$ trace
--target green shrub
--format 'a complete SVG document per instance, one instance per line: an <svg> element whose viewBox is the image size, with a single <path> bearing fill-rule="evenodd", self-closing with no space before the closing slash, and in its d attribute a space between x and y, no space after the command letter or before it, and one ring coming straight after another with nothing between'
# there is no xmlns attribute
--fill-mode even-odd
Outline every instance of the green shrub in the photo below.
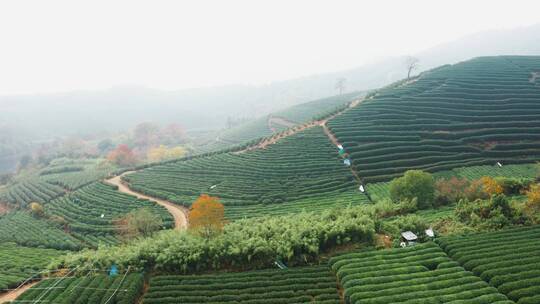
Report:
<svg viewBox="0 0 540 304"><path fill-rule="evenodd" d="M533 181L532 179L524 178L514 178L502 177L498 177L495 179L500 186L502 186L505 195L517 195L529 187L529 186Z"/></svg>
<svg viewBox="0 0 540 304"><path fill-rule="evenodd" d="M272 266L276 258L293 265L303 264L317 259L320 253L340 245L354 242L373 243L375 230L374 223L361 207L350 207L314 213L303 213L287 216L240 220L226 225L222 234L208 240L184 231L163 231L156 234L153 238L137 240L121 247L103 247L96 251L88 251L67 256L58 267L80 265L91 268L107 266L113 263L126 267L130 265L138 269L149 268L179 272L188 272L227 268L252 269Z"/></svg>
<svg viewBox="0 0 540 304"><path fill-rule="evenodd" d="M393 180L390 184L390 193L392 200L397 201L411 200L415 198L417 199L418 209L424 209L429 208L433 203L435 192L435 183L432 175L428 173L417 170L411 170L406 172L404 176Z"/></svg>

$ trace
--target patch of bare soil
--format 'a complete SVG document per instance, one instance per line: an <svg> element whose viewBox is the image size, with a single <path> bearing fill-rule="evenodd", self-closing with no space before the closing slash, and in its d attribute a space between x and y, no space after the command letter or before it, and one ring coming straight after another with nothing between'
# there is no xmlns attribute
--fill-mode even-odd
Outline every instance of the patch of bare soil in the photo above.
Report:
<svg viewBox="0 0 540 304"><path fill-rule="evenodd" d="M38 283L37 280L36 282L32 282L19 287L13 290L3 294L0 294L0 304L3 303L10 302L15 300L23 293Z"/></svg>

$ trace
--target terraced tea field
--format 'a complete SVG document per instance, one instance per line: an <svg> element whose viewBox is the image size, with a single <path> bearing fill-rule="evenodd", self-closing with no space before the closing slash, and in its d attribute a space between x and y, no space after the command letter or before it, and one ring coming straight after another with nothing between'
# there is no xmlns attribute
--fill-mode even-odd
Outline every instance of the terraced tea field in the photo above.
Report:
<svg viewBox="0 0 540 304"><path fill-rule="evenodd" d="M25 206L32 202L45 203L50 200L58 197L64 194L65 192L63 188L59 186L51 184L37 178L30 178L15 184L7 188L7 190L2 193L2 197L0 197L0 201L4 201L16 205Z"/></svg>
<svg viewBox="0 0 540 304"><path fill-rule="evenodd" d="M341 95L338 95L301 104L270 114L273 116L280 117L296 124L303 124L315 120L319 120L322 118L330 116L334 113L339 111L347 107L349 103L356 99L360 98L363 94L359 92L354 92Z"/></svg>
<svg viewBox="0 0 540 304"><path fill-rule="evenodd" d="M260 138L270 136L274 132L269 128L267 120L266 116L231 128L217 133L214 137L208 139L208 143L201 144L198 148L200 152L209 152L216 151L246 143Z"/></svg>
<svg viewBox="0 0 540 304"><path fill-rule="evenodd" d="M495 177L520 178L533 179L537 177L540 167L537 163L532 163L528 164L518 164L504 165L502 168L494 165L464 167L452 169L451 171L445 171L435 174L436 177L445 177L454 176L471 180L478 179L484 176Z"/></svg>
<svg viewBox="0 0 540 304"><path fill-rule="evenodd" d="M227 208L247 207L244 215L240 209L236 209L235 216L250 216L250 206L288 208L289 203L300 201L316 200L347 195L351 198L355 195L361 196L357 189L356 183L350 169L345 166L337 151L323 132L321 127L315 127L285 138L275 144L260 149L239 154L225 153L152 167L124 177L132 189L152 196L166 199L187 206L203 193L219 197ZM331 205L331 200L325 200Z"/></svg>
<svg viewBox="0 0 540 304"><path fill-rule="evenodd" d="M9 289L42 270L56 257L71 252L57 267L73 267L66 277L47 277L18 298L19 303L224 303L278 304L283 303L387 303L517 304L540 303L540 226L516 228L494 232L444 237L410 247L371 251L376 232L398 230L398 221L435 221L445 216L446 231L477 229L456 220L454 206L422 210L407 218L389 217L373 219L371 207L343 209L347 206L368 203L367 197L358 190L360 178L375 201L388 197L388 181L413 168L433 172L436 178L453 176L475 179L485 176L535 179L539 169L534 163L540 159L540 84L530 73L540 70L540 57L505 56L480 58L431 70L410 81L403 81L383 89L358 104L359 93L346 94L299 105L221 132L217 138L203 139L198 151L217 151L223 147L236 148L153 165L109 179L114 185L101 182L116 168L105 164L100 159L76 161L62 158L32 173L23 173L1 190L2 212L11 212L0 216L0 289ZM117 220L134 210L146 207L163 220L163 228L173 228L174 219L167 209L144 198L160 198L162 206L171 207L168 201L188 207L202 194L216 195L225 206L225 216L230 221L220 234L211 238L184 231L163 232L119 246L72 253L81 249L119 244ZM270 266L277 255L292 265L326 263L326 256L342 250L366 247L363 251L348 252L331 258L328 265L253 271L263 265ZM80 269L109 268L112 264L138 267L146 273L112 276L80 273ZM42 203L45 215L32 217L27 209L30 202ZM533 215L526 219L517 211L521 204L509 222L535 222ZM304 211L313 211L293 216L236 221L242 218L285 215ZM252 269L244 272L226 272L232 269ZM346 154L336 148L343 144ZM120 182L122 178L133 191Z"/></svg>
<svg viewBox="0 0 540 304"><path fill-rule="evenodd" d="M31 276L35 275L39 277L39 272L43 271L50 262L55 258L65 253L57 250L50 249L30 248L17 246L12 243L0 243L0 292L6 289L13 288Z"/></svg>
<svg viewBox="0 0 540 304"><path fill-rule="evenodd" d="M295 268L284 270L275 269L270 270L223 274L182 276L164 275L151 278L149 290L144 297L143 304L151 304L182 303L187 304L194 303L248 303L253 304L304 303L336 304L341 303L338 293L336 280L327 266Z"/></svg>
<svg viewBox="0 0 540 304"><path fill-rule="evenodd" d="M514 303L496 289L471 273L464 270L457 262L453 261L435 243L427 243L411 247L377 251L369 251L345 254L331 259L330 263L338 278L344 290L344 295L347 303L444 303L494 304Z"/></svg>
<svg viewBox="0 0 540 304"><path fill-rule="evenodd" d="M369 203L369 201L366 196L357 191L352 191L327 193L329 195L302 199L284 204L259 204L243 206L228 206L225 210L225 215L227 219L232 220L255 217L266 216L278 216L301 212L301 211L314 212L322 211L329 208L334 208L345 207Z"/></svg>
<svg viewBox="0 0 540 304"><path fill-rule="evenodd" d="M75 164L82 166L80 171L54 173L55 166L47 168L45 172L41 172L40 179L52 184L58 185L71 190L75 190L81 187L102 179L103 179L117 168L113 165L105 163L103 159L94 159L96 160L79 161Z"/></svg>
<svg viewBox="0 0 540 304"><path fill-rule="evenodd" d="M52 223L42 219L36 219L29 214L23 211L16 211L0 216L0 243L13 242L21 246L50 248L64 250L78 250L83 246L80 241L74 238L70 235L64 232L59 225L57 226Z"/></svg>
<svg viewBox="0 0 540 304"><path fill-rule="evenodd" d="M328 125L350 155L357 170L367 183L389 180L400 175L407 170L418 169L434 172L458 167L493 164L498 161L505 163L516 163L533 162L540 159L540 86L528 81L532 72L540 68L540 57L483 57L453 65L444 66L423 74L413 83L382 90L373 98L329 121Z"/></svg>
<svg viewBox="0 0 540 304"><path fill-rule="evenodd" d="M197 145L199 152L208 152L222 150L226 148L243 144L266 137L270 136L275 133L283 131L292 126L299 125L331 115L346 107L349 103L363 95L361 92L353 92L347 94L339 95L312 101L293 106L271 114L217 133L213 135L204 142ZM284 120L286 123L275 123L280 120Z"/></svg>
<svg viewBox="0 0 540 304"><path fill-rule="evenodd" d="M111 244L118 243L115 236L117 232L113 222L116 219L123 216L133 210L144 207L150 208L162 217L165 229L173 227L173 219L166 209L147 200L140 200L132 196L124 194L119 192L112 186L101 183L93 183L69 194L60 198L54 200L45 205L45 213L61 217L68 222L72 235L81 240L95 247L100 243Z"/></svg>
<svg viewBox="0 0 540 304"><path fill-rule="evenodd" d="M481 277L493 286L497 287L500 292L505 294L512 300L520 304L533 303L540 303L540 226L531 228L527 227L504 230L496 232L469 235L461 237L453 237L441 238L437 241L440 245L453 259L457 261L466 269Z"/></svg>
<svg viewBox="0 0 540 304"><path fill-rule="evenodd" d="M113 165L104 163L104 159L92 159L76 160L61 158L53 161L52 164L36 172L19 176L14 183L7 186L0 193L0 201L23 207L32 202L37 202L43 204L51 200L59 197L65 194L67 190L74 190L104 178L117 168Z"/></svg>
<svg viewBox="0 0 540 304"><path fill-rule="evenodd" d="M52 278L46 279L25 292L13 303L44 303L67 304L77 303L80 304L97 304L102 303L131 304L135 303L142 291L144 280L142 274L132 273L125 276L122 274L112 277L105 275L90 275L82 277Z"/></svg>

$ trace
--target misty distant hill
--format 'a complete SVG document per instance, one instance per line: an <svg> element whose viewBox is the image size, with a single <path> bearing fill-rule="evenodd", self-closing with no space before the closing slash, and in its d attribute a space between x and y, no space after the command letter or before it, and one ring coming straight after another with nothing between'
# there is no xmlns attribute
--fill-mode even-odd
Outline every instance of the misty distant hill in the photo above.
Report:
<svg viewBox="0 0 540 304"><path fill-rule="evenodd" d="M335 83L337 79L343 77L347 79L346 92L363 91L380 87L405 77L404 58L397 57L339 72L314 75L257 86L238 85L170 91L163 91L140 87L122 87L99 91L79 91L55 94L8 96L0 97L0 122L22 134L33 135L21 135L18 139L39 140L76 134L91 134L126 130L141 122L150 121L161 123L178 123L188 130L202 130L219 129L224 127L228 117L257 118L290 106L336 94ZM540 25L510 30L489 31L467 36L461 39L432 48L416 55L420 60L420 68L417 73L440 65L454 63L479 56L506 54L536 55L540 54Z"/></svg>

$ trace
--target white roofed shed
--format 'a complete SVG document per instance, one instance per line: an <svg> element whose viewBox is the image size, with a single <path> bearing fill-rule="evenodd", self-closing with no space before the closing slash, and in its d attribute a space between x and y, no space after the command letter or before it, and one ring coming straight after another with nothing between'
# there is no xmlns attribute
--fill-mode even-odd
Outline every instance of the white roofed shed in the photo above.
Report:
<svg viewBox="0 0 540 304"><path fill-rule="evenodd" d="M414 244L418 239L418 237L411 231L406 231L401 233L402 239L402 240L406 242L410 245Z"/></svg>

